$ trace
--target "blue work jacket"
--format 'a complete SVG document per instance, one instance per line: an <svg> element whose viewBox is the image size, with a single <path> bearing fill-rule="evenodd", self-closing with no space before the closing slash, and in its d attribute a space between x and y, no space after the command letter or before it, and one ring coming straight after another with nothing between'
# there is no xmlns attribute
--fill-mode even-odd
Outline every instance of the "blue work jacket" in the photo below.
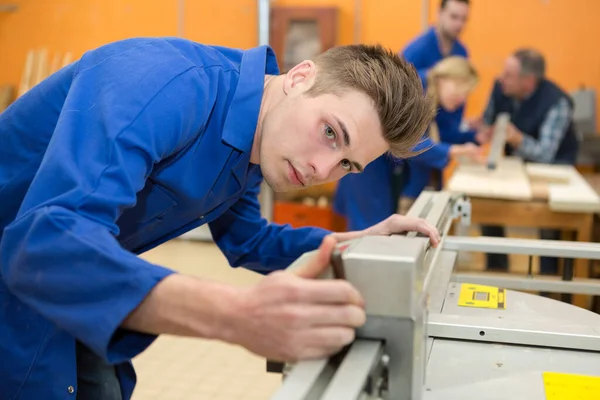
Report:
<svg viewBox="0 0 600 400"><path fill-rule="evenodd" d="M292 229L288 226L269 224L261 216L257 196L262 178L260 167L249 162L264 86L264 74L279 74L272 49L260 47L244 51L204 45L176 38L142 38L116 42L88 52L80 60L60 70L18 99L0 117L0 361L0 398L30 400L75 399L77 392L75 347L76 339L116 367L124 399L130 399L136 381L130 360L150 345L156 336L124 330L119 325L159 281L174 271L136 256L207 222L216 242L232 266L243 266L263 273L286 267L302 253L316 248L328 231L314 228Z"/></svg>
<svg viewBox="0 0 600 400"><path fill-rule="evenodd" d="M475 131L461 132L460 127L464 111L464 105L452 113L439 107L435 119L439 130L441 142L435 144L425 135L424 139L414 150L429 149L419 155L406 160L398 160L386 154L373 162L360 174L350 174L342 178L338 183L333 204L335 212L345 217L349 230L360 230L365 229L385 219L396 212L398 199L391 187L400 185L399 195L416 198L429 183L434 169L442 171L449 163L449 149L451 144L460 144L474 141ZM425 90L427 86L427 71L443 58L435 28L431 28L408 44L401 52L404 58L415 66ZM468 57L467 50L462 43L456 40L450 54ZM391 182L399 178L400 182Z"/></svg>

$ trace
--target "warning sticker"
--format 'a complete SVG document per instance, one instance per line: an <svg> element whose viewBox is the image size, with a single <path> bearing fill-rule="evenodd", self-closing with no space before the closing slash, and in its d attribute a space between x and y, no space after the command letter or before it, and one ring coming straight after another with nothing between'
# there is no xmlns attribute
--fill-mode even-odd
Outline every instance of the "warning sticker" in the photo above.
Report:
<svg viewBox="0 0 600 400"><path fill-rule="evenodd" d="M506 296L505 289L489 286L464 283L461 287L458 303L459 306L481 308L504 309L506 308Z"/></svg>

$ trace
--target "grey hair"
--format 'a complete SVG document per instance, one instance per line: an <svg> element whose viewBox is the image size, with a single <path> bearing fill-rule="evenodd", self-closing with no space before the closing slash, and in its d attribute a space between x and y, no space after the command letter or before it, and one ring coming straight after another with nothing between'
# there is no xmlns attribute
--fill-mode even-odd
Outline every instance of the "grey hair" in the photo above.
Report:
<svg viewBox="0 0 600 400"><path fill-rule="evenodd" d="M521 49L516 51L513 55L520 62L521 68L521 75L532 75L539 80L543 79L545 76L545 60L543 56L539 51L531 49Z"/></svg>

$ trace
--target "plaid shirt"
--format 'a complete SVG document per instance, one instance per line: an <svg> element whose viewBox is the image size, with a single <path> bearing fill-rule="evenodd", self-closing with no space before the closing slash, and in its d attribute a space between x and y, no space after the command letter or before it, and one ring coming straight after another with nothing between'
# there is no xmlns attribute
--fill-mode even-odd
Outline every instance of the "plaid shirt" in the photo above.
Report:
<svg viewBox="0 0 600 400"><path fill-rule="evenodd" d="M568 129L572 116L572 111L567 100L562 97L548 112L540 129L540 134L538 140L531 136L527 132L523 132L523 140L519 148L515 149L515 155L519 156L529 161L543 163L552 163L559 146ZM493 125L494 107L493 99L491 97L483 116L484 122L488 125ZM519 106L519 103L515 101L515 113Z"/></svg>

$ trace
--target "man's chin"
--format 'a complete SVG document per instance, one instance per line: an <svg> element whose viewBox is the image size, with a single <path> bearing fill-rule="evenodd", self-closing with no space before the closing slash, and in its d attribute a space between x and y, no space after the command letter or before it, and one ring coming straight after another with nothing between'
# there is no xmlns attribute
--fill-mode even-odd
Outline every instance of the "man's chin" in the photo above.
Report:
<svg viewBox="0 0 600 400"><path fill-rule="evenodd" d="M288 185L283 184L280 182L278 182L267 175L263 174L263 179L264 181L271 189L272 190L277 193L283 193L288 192L294 189Z"/></svg>

